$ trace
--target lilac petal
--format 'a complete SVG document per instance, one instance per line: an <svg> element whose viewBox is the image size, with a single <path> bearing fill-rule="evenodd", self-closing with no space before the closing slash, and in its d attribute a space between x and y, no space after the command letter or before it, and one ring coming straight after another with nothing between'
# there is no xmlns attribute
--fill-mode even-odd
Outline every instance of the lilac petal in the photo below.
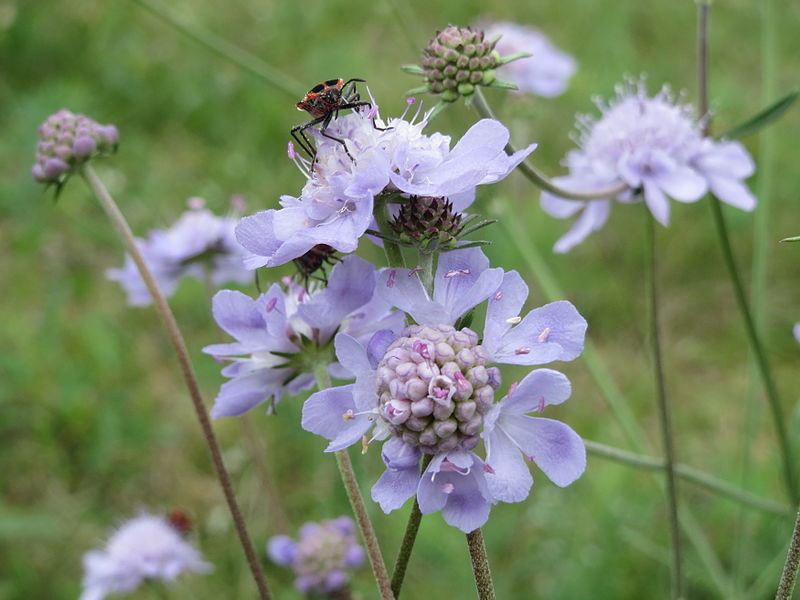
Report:
<svg viewBox="0 0 800 600"><path fill-rule="evenodd" d="M490 468L485 476L489 492L494 499L508 503L521 501L527 498L534 482L528 466L526 465L520 450L514 442L499 428L495 428L486 438L487 458L486 463Z"/></svg>
<svg viewBox="0 0 800 600"><path fill-rule="evenodd" d="M448 317L445 308L429 299L417 274L407 269L383 268L378 275L376 293L383 299L395 307L411 316L417 323L434 325L448 323Z"/></svg>
<svg viewBox="0 0 800 600"><path fill-rule="evenodd" d="M263 314L254 300L241 292L229 290L221 290L215 294L212 300L212 313L218 325L227 333L243 343L252 342L262 342L267 332Z"/></svg>
<svg viewBox="0 0 800 600"><path fill-rule="evenodd" d="M794 325L793 332L795 338L799 343L800 341L800 322Z"/></svg>
<svg viewBox="0 0 800 600"><path fill-rule="evenodd" d="M492 352L492 356L495 361L510 364L532 365L543 364L556 360L569 361L573 360L582 352L587 325L585 320L569 301L557 301L530 311L520 323L503 336L496 348Z"/></svg>
<svg viewBox="0 0 800 600"><path fill-rule="evenodd" d="M496 424L522 451L532 461L558 486L564 487L572 483L582 475L586 466L586 451L582 439L567 425L555 420L522 415L502 414Z"/></svg>
<svg viewBox="0 0 800 600"><path fill-rule="evenodd" d="M357 410L353 395L353 385L347 385L317 392L309 397L303 405L302 414L302 428L332 441L324 451L329 452L343 449L359 441L373 424L365 414L356 414Z"/></svg>
<svg viewBox="0 0 800 600"><path fill-rule="evenodd" d="M591 233L603 227L607 220L610 213L611 205L611 200L597 200L586 203L586 207L581 215L576 221L570 231L559 239L554 246L554 252L559 253L565 253L581 242Z"/></svg>
<svg viewBox="0 0 800 600"><path fill-rule="evenodd" d="M544 368L535 370L528 374L502 402L502 414L522 414L530 412L541 412L546 406L561 404L571 396L571 385L569 380L564 374L554 370Z"/></svg>
<svg viewBox="0 0 800 600"><path fill-rule="evenodd" d="M269 209L244 218L236 225L235 235L238 242L245 248L254 254L244 257L244 263L247 268L254 269L267 265L271 257L278 249L283 242L276 237L273 224L275 209Z"/></svg>
<svg viewBox="0 0 800 600"><path fill-rule="evenodd" d="M750 177L755 171L755 164L750 154L740 142L730 141L721 141L713 144L710 150L705 152L695 159L695 164L707 175L714 175L739 179Z"/></svg>
<svg viewBox="0 0 800 600"><path fill-rule="evenodd" d="M534 151L539 145L534 143L508 156L504 152L498 155L487 164L488 174L479 182L482 184L488 184L495 183L506 177L512 171Z"/></svg>
<svg viewBox="0 0 800 600"><path fill-rule="evenodd" d="M388 348L398 337L392 330L380 330L374 334L368 343L367 350L367 355L371 366L375 369L384 356Z"/></svg>
<svg viewBox="0 0 800 600"><path fill-rule="evenodd" d="M647 179L643 181L644 191L644 200L650 211L655 219L664 226L668 226L669 222L670 207L667 199L664 193L653 180Z"/></svg>
<svg viewBox="0 0 800 600"><path fill-rule="evenodd" d="M415 494L420 480L419 467L415 466L402 469L387 469L373 486L371 492L372 499L379 504L384 513L388 513L399 508L410 498Z"/></svg>
<svg viewBox="0 0 800 600"><path fill-rule="evenodd" d="M381 455L383 462L388 468L397 470L400 469L414 468L418 470L421 453L418 447L412 446L406 443L400 438L394 437L383 444Z"/></svg>
<svg viewBox="0 0 800 600"><path fill-rule="evenodd" d="M357 545L352 545L346 550L345 557L345 563L348 568L356 568L363 564L366 557L365 553L362 547Z"/></svg>
<svg viewBox="0 0 800 600"><path fill-rule="evenodd" d="M562 219L571 217L583 209L589 203L582 201L564 199L547 192L542 192L540 199L540 205L545 212L551 216ZM563 177L561 178L555 178L553 182L567 189L573 189L572 184L572 178Z"/></svg>
<svg viewBox="0 0 800 600"><path fill-rule="evenodd" d="M672 168L658 173L653 178L658 187L662 190L669 196L677 201L689 203L698 201L704 196L708 188L705 178L700 175L692 168L684 166L676 166Z"/></svg>
<svg viewBox="0 0 800 600"><path fill-rule="evenodd" d="M490 353L494 352L503 335L511 329L512 325L509 320L520 315L521 310L528 295L528 288L517 271L511 271L504 274L502 283L497 291L489 298L484 330L484 338L482 344Z"/></svg>
<svg viewBox="0 0 800 600"><path fill-rule="evenodd" d="M503 280L503 271L499 268L489 268L489 260L478 247L444 253L440 256L434 283L434 300L446 309L448 321L438 323L452 324L469 310L496 292Z"/></svg>
<svg viewBox="0 0 800 600"><path fill-rule="evenodd" d="M452 203L454 212L463 212L474 202L476 195L476 191L474 187L452 195L448 198Z"/></svg>
<svg viewBox="0 0 800 600"><path fill-rule="evenodd" d="M270 538L267 545L267 554L274 563L284 566L291 566L297 555L297 545L292 539L285 535L278 535Z"/></svg>
<svg viewBox="0 0 800 600"><path fill-rule="evenodd" d="M373 368L368 358L367 353L363 345L351 336L345 333L340 333L335 336L334 344L337 357L344 368L357 377L371 372Z"/></svg>
<svg viewBox="0 0 800 600"><path fill-rule="evenodd" d="M242 415L271 397L275 397L275 402L279 401L284 389L283 383L291 374L293 370L286 368L280 369L262 369L231 380L221 386L220 391L210 412L212 418L228 417Z"/></svg>
<svg viewBox="0 0 800 600"><path fill-rule="evenodd" d="M755 198L747 186L737 179L710 175L708 178L710 188L715 197L724 202L739 209L747 211L751 211L755 209L757 202Z"/></svg>

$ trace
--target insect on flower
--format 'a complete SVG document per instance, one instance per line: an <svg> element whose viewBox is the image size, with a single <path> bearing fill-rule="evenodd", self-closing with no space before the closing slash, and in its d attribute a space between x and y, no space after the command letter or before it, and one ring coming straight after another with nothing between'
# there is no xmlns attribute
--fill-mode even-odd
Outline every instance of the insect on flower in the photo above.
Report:
<svg viewBox="0 0 800 600"><path fill-rule="evenodd" d="M316 157L316 151L311 141L304 131L316 125L320 125L319 131L321 135L342 144L347 155L354 161L343 139L330 135L326 131L331 121L338 116L340 111L359 108L363 106L372 107L372 102L362 101L356 87L356 82L366 82L362 79L352 78L346 81L338 77L318 84L306 93L301 101L296 104L297 109L308 112L314 118L308 122L294 126L291 130L291 135L312 160ZM373 126L379 130L385 130L376 126L373 118Z"/></svg>
<svg viewBox="0 0 800 600"><path fill-rule="evenodd" d="M304 254L293 261L297 267L299 275L306 287L310 278L318 279L327 284L327 274L325 271L325 264L332 265L340 260L333 254L337 251L330 246L325 244L317 244ZM314 275L316 271L321 271L322 275Z"/></svg>

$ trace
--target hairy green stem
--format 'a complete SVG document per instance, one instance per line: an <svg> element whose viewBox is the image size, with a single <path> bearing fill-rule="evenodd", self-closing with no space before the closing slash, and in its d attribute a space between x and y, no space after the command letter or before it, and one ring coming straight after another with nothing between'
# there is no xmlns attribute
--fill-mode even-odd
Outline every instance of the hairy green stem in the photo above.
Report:
<svg viewBox="0 0 800 600"><path fill-rule="evenodd" d="M231 480L224 463L217 439L211 426L185 342L172 312L142 255L126 220L106 188L89 163L80 170L82 176L119 233L124 245L134 262L153 299L155 307L163 320L179 360L180 367L208 448L221 487L260 597L263 600L272 600L264 574L250 538L235 494Z"/></svg>
<svg viewBox="0 0 800 600"><path fill-rule="evenodd" d="M488 558L485 545L480 528L466 534L471 561L479 599L482 600L495 600L495 595Z"/></svg>
<svg viewBox="0 0 800 600"><path fill-rule="evenodd" d="M418 254L418 266L420 269L420 277L424 287L430 297L434 296L433 295L434 276L433 272L434 260L434 253L420 251Z"/></svg>
<svg viewBox="0 0 800 600"><path fill-rule="evenodd" d="M362 497L347 449L336 451L335 455L341 478L357 524L365 544L372 569L382 600L394 600L389 577L375 532ZM314 370L318 390L324 390L332 386L326 363L318 362Z"/></svg>
<svg viewBox="0 0 800 600"><path fill-rule="evenodd" d="M389 207L390 204L389 199L380 199L376 198L374 214L380 233L385 236L390 237L395 235L389 223L390 218ZM405 267L405 263L401 249L397 244L386 239L382 239L384 251L387 261L387 266L394 268L401 268Z"/></svg>
<svg viewBox="0 0 800 600"><path fill-rule="evenodd" d="M798 512L795 523L791 541L786 560L776 595L776 600L790 600L794 589L798 571L800 568L800 512Z"/></svg>
<svg viewBox="0 0 800 600"><path fill-rule="evenodd" d="M241 68L294 98L302 96L306 89L291 77L279 71L261 59L220 37L189 24L172 15L171 12L153 0L132 0L137 4L150 12L159 19L171 26L206 48L237 65Z"/></svg>
<svg viewBox="0 0 800 600"><path fill-rule="evenodd" d="M707 473L684 464L676 463L674 466L676 475L683 480L693 483L705 489L740 503L745 507L751 507L768 513L790 518L792 514L791 507L769 500L765 499L715 477ZM647 470L661 470L665 468L665 459L627 451L619 448L593 441L584 439L585 446L589 454L626 465Z"/></svg>
<svg viewBox="0 0 800 600"><path fill-rule="evenodd" d="M675 456L671 409L667 396L664 378L659 325L657 268L655 222L649 211L645 210L644 214L649 258L649 325L656 384L656 394L664 454L664 467L666 483L671 550L672 598L677 600L684 598L684 583L682 557L682 548L678 510L678 496L675 469Z"/></svg>
<svg viewBox="0 0 800 600"><path fill-rule="evenodd" d="M570 191L556 185L535 167L524 159L517 167L532 183L541 189L562 198L585 201L613 197L629 188L623 183L590 192ZM473 97L473 104L480 115L485 118L497 119L478 86L476 87ZM516 150L510 142L505 147L505 152L511 156Z"/></svg>
<svg viewBox="0 0 800 600"><path fill-rule="evenodd" d="M408 565L418 532L422 517L418 502L415 496L413 506L408 521L397 559L395 563L391 583L392 590L395 595L395 598L399 598L400 593ZM420 469L421 473L425 470L432 459L432 455L424 454Z"/></svg>

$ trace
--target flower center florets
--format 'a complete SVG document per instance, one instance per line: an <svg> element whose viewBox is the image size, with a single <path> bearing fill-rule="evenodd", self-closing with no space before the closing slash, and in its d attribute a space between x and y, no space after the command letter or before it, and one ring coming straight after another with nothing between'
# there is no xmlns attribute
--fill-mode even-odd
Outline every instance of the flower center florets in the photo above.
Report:
<svg viewBox="0 0 800 600"><path fill-rule="evenodd" d="M415 325L405 329L402 336L390 345L377 368L377 383L381 414L396 435L412 446L418 446L424 453L433 454L447 451L460 447L469 451L477 445L484 417L494 402L494 391L500 384L499 369L485 366L490 356L478 342L478 335L466 327L460 331L446 324L435 327Z"/></svg>

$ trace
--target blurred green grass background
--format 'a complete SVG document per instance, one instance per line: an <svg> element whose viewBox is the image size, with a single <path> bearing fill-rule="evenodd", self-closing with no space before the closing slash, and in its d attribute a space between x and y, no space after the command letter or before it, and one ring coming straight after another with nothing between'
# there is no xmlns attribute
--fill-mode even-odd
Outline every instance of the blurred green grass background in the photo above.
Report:
<svg viewBox="0 0 800 600"><path fill-rule="evenodd" d="M547 100L490 91L488 97L518 143L539 142L535 163L553 175L569 147L574 113L592 111L591 95L609 96L624 74L648 73L651 92L665 81L695 97L694 1L494 1L359 2L338 0L295 2L240 0L231 4L178 0L168 6L182 20L232 41L303 84L292 96L218 57L130 1L0 0L0 343L0 599L69 599L79 594L82 553L103 541L111 527L143 506L159 512L182 506L196 519L196 541L217 570L210 576L187 576L163 594L171 598L250 598L255 594L166 337L153 310L127 308L122 291L102 274L122 261L122 250L105 218L80 181L73 181L56 203L29 178L38 123L62 106L120 127L120 153L96 166L138 233L173 222L190 196L201 196L219 213L233 194L243 195L252 211L275 206L279 195L296 193L304 181L285 156L289 128L303 118L292 106L306 88L328 77L365 77L386 115L403 110L402 92L419 84L397 68L418 59L416 47L447 23L469 24L482 16L536 25L579 61L579 70L564 96ZM659 232L666 367L680 460L773 500L785 499L771 419L750 368L747 345L706 202L690 205L673 204L672 226ZM485 531L499 599L658 598L668 596L668 556L664 496L651 474L591 456L585 477L567 489L558 489L534 468L536 484L528 502L497 506ZM616 207L609 224L566 257L548 251L568 225L542 214L536 191L517 173L500 184L479 190L478 208L490 216L504 202L590 324L590 335L648 438L650 454L660 454L645 330L644 251L640 206ZM215 421L256 544L261 552L270 534L295 532L301 523L348 513L346 498L323 440L299 429L300 398L291 398L273 418L256 411L249 417L262 457L276 474L277 490L265 492L239 419ZM792 520L756 512L682 482L680 496L698 520L701 542L686 545L690 598L770 598L775 592ZM800 112L794 109L768 132L775 152L749 184L772 189L773 210L767 224L766 339L797 449L800 350L790 332L800 313L797 278L798 248L776 240L800 233L797 136ZM712 5L711 97L718 131L738 123L762 108L763 1L729 0ZM424 519L404 590L405 598L471 598L474 590L464 538L435 515ZM631 448L581 360L559 367L573 379L574 398L549 412L589 439ZM210 404L221 381L219 365L198 350L217 339L204 286L186 281L172 301ZM781 93L798 84L800 4L773 0L776 88ZM520 248L500 223L487 234L496 242L487 252L495 265L519 269L531 286L530 308L545 301ZM392 565L409 508L385 516L369 502L387 562ZM754 216L726 209L737 256L749 281ZM429 127L459 137L478 116L458 104ZM376 449L353 457L365 495L383 467ZM288 573L264 561L277 598L297 598ZM377 597L366 567L353 583L357 598ZM764 135L744 140L758 161L765 146ZM162 591L144 588L132 597L157 598ZM289 522L281 522L273 498L278 497Z"/></svg>

